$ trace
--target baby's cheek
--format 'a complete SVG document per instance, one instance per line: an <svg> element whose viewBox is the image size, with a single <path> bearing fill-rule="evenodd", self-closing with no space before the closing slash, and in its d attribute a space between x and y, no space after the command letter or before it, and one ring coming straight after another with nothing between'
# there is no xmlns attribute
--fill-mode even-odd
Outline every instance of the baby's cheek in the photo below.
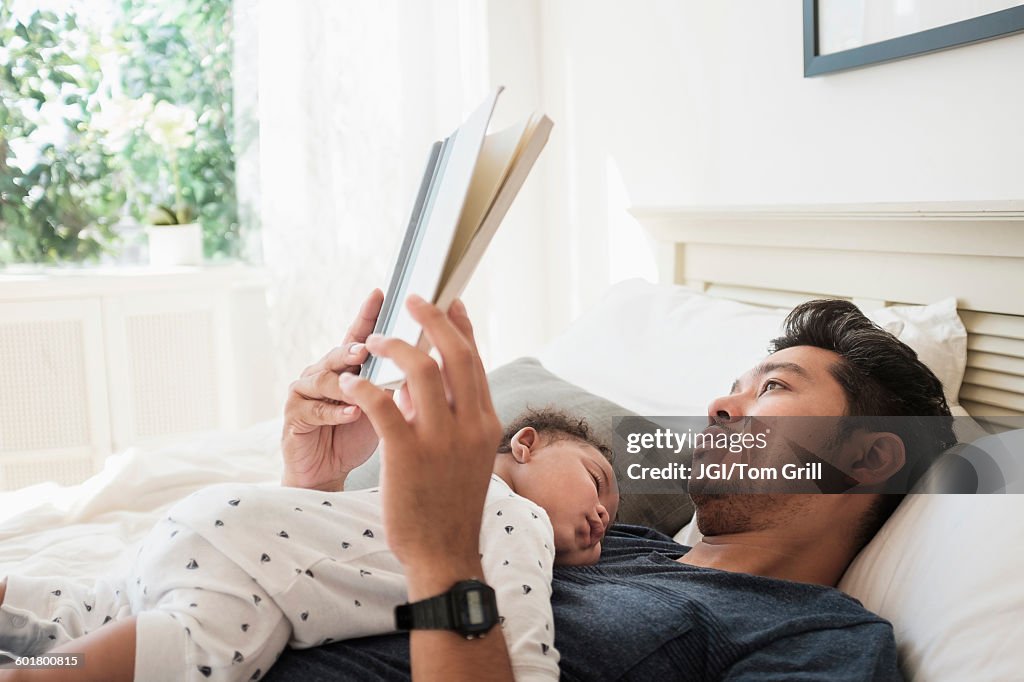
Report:
<svg viewBox="0 0 1024 682"><path fill-rule="evenodd" d="M576 549L578 545L576 541L575 530L569 523L563 522L553 515L550 519L553 527L555 548L560 552L570 552Z"/></svg>

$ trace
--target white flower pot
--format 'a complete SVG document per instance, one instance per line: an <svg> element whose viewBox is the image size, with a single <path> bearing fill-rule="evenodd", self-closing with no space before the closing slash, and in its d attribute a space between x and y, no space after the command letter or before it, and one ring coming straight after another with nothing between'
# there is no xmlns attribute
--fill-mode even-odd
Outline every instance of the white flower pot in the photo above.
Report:
<svg viewBox="0 0 1024 682"><path fill-rule="evenodd" d="M202 246L202 234L201 225L197 223L191 223L180 225L153 225L147 226L149 245L149 256L150 264L154 266L196 265L202 264L203 251Z"/></svg>

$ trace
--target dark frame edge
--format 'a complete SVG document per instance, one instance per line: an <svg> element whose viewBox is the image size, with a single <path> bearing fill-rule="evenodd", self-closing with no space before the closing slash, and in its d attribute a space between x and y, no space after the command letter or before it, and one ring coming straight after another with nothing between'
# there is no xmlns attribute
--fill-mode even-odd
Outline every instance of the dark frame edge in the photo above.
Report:
<svg viewBox="0 0 1024 682"><path fill-rule="evenodd" d="M826 55L818 55L818 15L817 0L803 0L804 78L891 61L989 40L1024 31L1024 5L1014 7L946 25Z"/></svg>

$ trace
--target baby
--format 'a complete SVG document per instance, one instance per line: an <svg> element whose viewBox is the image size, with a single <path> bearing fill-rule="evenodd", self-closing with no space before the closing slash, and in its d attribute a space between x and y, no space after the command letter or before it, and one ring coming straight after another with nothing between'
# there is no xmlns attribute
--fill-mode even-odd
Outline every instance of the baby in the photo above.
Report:
<svg viewBox="0 0 1024 682"><path fill-rule="evenodd" d="M116 581L99 580L91 588L58 578L9 577L0 614L0 649L17 656L40 654L103 625L137 614L134 629L125 629L125 639L135 638L135 670L118 670L110 657L107 679L166 680L259 680L287 646L306 649L333 641L395 632L394 608L407 601L403 571L384 539L379 489L329 493L299 488L221 483L201 490L173 506L142 542L129 578ZM602 539L618 508L618 491L607 448L592 437L586 422L552 410L526 412L507 429L498 450L483 512L480 541L484 579L495 589L500 619L516 680L559 678L550 600L552 563L582 565L598 562ZM16 670L25 680L60 671L60 680L77 680L74 668L57 671ZM103 654L84 649L85 659Z"/></svg>

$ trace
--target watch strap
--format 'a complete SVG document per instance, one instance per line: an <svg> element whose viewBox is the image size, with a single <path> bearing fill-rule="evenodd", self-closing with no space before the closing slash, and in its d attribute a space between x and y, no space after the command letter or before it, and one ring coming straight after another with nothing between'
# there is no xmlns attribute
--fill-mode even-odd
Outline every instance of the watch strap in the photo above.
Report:
<svg viewBox="0 0 1024 682"><path fill-rule="evenodd" d="M400 606L396 611L396 623L399 629L407 630L414 629L437 629L446 630L453 629L455 624L450 611L450 597L448 592L440 595L413 603Z"/></svg>
<svg viewBox="0 0 1024 682"><path fill-rule="evenodd" d="M394 611L396 628L405 631L421 629L454 631L469 639L485 636L499 621L495 592L493 588L477 579L459 581L445 593L413 603L396 606Z"/></svg>

